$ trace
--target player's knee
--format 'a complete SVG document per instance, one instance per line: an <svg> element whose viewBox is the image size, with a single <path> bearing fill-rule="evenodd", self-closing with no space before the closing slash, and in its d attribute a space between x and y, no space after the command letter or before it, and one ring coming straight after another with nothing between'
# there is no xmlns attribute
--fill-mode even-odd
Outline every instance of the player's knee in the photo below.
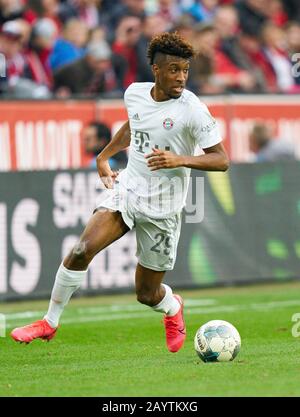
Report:
<svg viewBox="0 0 300 417"><path fill-rule="evenodd" d="M81 265L88 265L92 258L90 251L86 242L78 242L73 248L68 258L69 258L69 262L67 263L70 263L76 266Z"/></svg>
<svg viewBox="0 0 300 417"><path fill-rule="evenodd" d="M144 305L153 306L156 304L155 299L155 295L151 292L142 291L138 291L136 295L137 295L137 301Z"/></svg>

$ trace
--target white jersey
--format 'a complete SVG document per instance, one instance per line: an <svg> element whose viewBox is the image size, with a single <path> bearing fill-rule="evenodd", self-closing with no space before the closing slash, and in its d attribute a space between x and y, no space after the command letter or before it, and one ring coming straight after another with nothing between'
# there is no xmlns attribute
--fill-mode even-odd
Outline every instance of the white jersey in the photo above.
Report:
<svg viewBox="0 0 300 417"><path fill-rule="evenodd" d="M197 144L204 149L217 144L222 141L216 121L212 117L206 105L200 102L197 96L185 89L180 98L159 102L155 101L151 95L151 90L154 84L147 82L144 83L134 83L129 86L124 95L125 105L127 109L131 133L128 164L125 170L121 172L117 178L117 187L128 192L131 206L146 216L159 219L169 217L181 211L185 204L190 175L190 168L182 167L170 169L160 169L156 171L151 171L144 156L152 152L152 148L167 150L179 155L194 155Z"/></svg>

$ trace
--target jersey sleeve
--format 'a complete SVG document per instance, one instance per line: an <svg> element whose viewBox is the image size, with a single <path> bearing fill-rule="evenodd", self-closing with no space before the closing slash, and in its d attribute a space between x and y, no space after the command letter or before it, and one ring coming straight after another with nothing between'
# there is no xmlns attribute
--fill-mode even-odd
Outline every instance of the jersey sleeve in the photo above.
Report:
<svg viewBox="0 0 300 417"><path fill-rule="evenodd" d="M194 139L196 144L197 144L203 149L208 148L217 144L221 142L222 138L220 132L217 122L212 116L209 111L206 105L200 102L194 102L190 114L190 124L189 122L190 133Z"/></svg>
<svg viewBox="0 0 300 417"><path fill-rule="evenodd" d="M128 102L128 97L130 92L129 91L130 86L125 90L124 94L123 99L124 97L124 103L126 108L127 108Z"/></svg>
<svg viewBox="0 0 300 417"><path fill-rule="evenodd" d="M128 107L128 106L132 93L132 92L134 89L135 83L131 83L133 84L130 84L127 88L124 93L124 103L126 107L127 109Z"/></svg>

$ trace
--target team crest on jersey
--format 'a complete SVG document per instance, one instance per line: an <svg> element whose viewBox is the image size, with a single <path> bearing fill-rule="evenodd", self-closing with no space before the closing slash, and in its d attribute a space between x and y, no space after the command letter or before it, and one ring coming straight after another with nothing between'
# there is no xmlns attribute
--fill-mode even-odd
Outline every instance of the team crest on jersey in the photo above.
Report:
<svg viewBox="0 0 300 417"><path fill-rule="evenodd" d="M163 122L163 127L167 130L171 130L173 128L174 124L173 120L170 118L166 118Z"/></svg>

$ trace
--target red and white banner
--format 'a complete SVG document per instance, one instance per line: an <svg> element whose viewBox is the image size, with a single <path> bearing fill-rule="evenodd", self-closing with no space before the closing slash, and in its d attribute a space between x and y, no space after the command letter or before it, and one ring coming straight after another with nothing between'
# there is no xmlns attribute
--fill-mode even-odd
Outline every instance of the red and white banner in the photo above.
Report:
<svg viewBox="0 0 300 417"><path fill-rule="evenodd" d="M38 170L61 169L80 168L86 164L87 158L82 148L81 133L83 126L95 118L96 104L91 101L71 101L65 102L53 101L47 102L27 101L10 102L1 101L0 106L0 171L21 170Z"/></svg>
<svg viewBox="0 0 300 417"><path fill-rule="evenodd" d="M228 117L227 121L230 156L232 161L241 162L248 161L250 156L249 143L249 134L255 122L262 122L267 124L272 128L274 140L279 139L283 139L292 142L295 147L295 152L298 159L300 159L300 138L299 134L300 124L300 96L259 96L249 97L237 96L231 98L228 110Z"/></svg>
<svg viewBox="0 0 300 417"><path fill-rule="evenodd" d="M35 102L29 101L1 101L0 106L0 171L28 170L68 169L86 167L91 157L84 153L81 135L83 127L91 121L98 120L107 124L111 127L113 134L127 119L127 114L122 100L110 101L73 101L66 101ZM300 96L277 96L232 96L206 97L202 98L219 124L230 159L234 162L242 162L250 160L249 139L249 133L254 123L258 121L263 121L273 125L274 139L279 138L290 140L294 143L297 155L300 160Z"/></svg>

